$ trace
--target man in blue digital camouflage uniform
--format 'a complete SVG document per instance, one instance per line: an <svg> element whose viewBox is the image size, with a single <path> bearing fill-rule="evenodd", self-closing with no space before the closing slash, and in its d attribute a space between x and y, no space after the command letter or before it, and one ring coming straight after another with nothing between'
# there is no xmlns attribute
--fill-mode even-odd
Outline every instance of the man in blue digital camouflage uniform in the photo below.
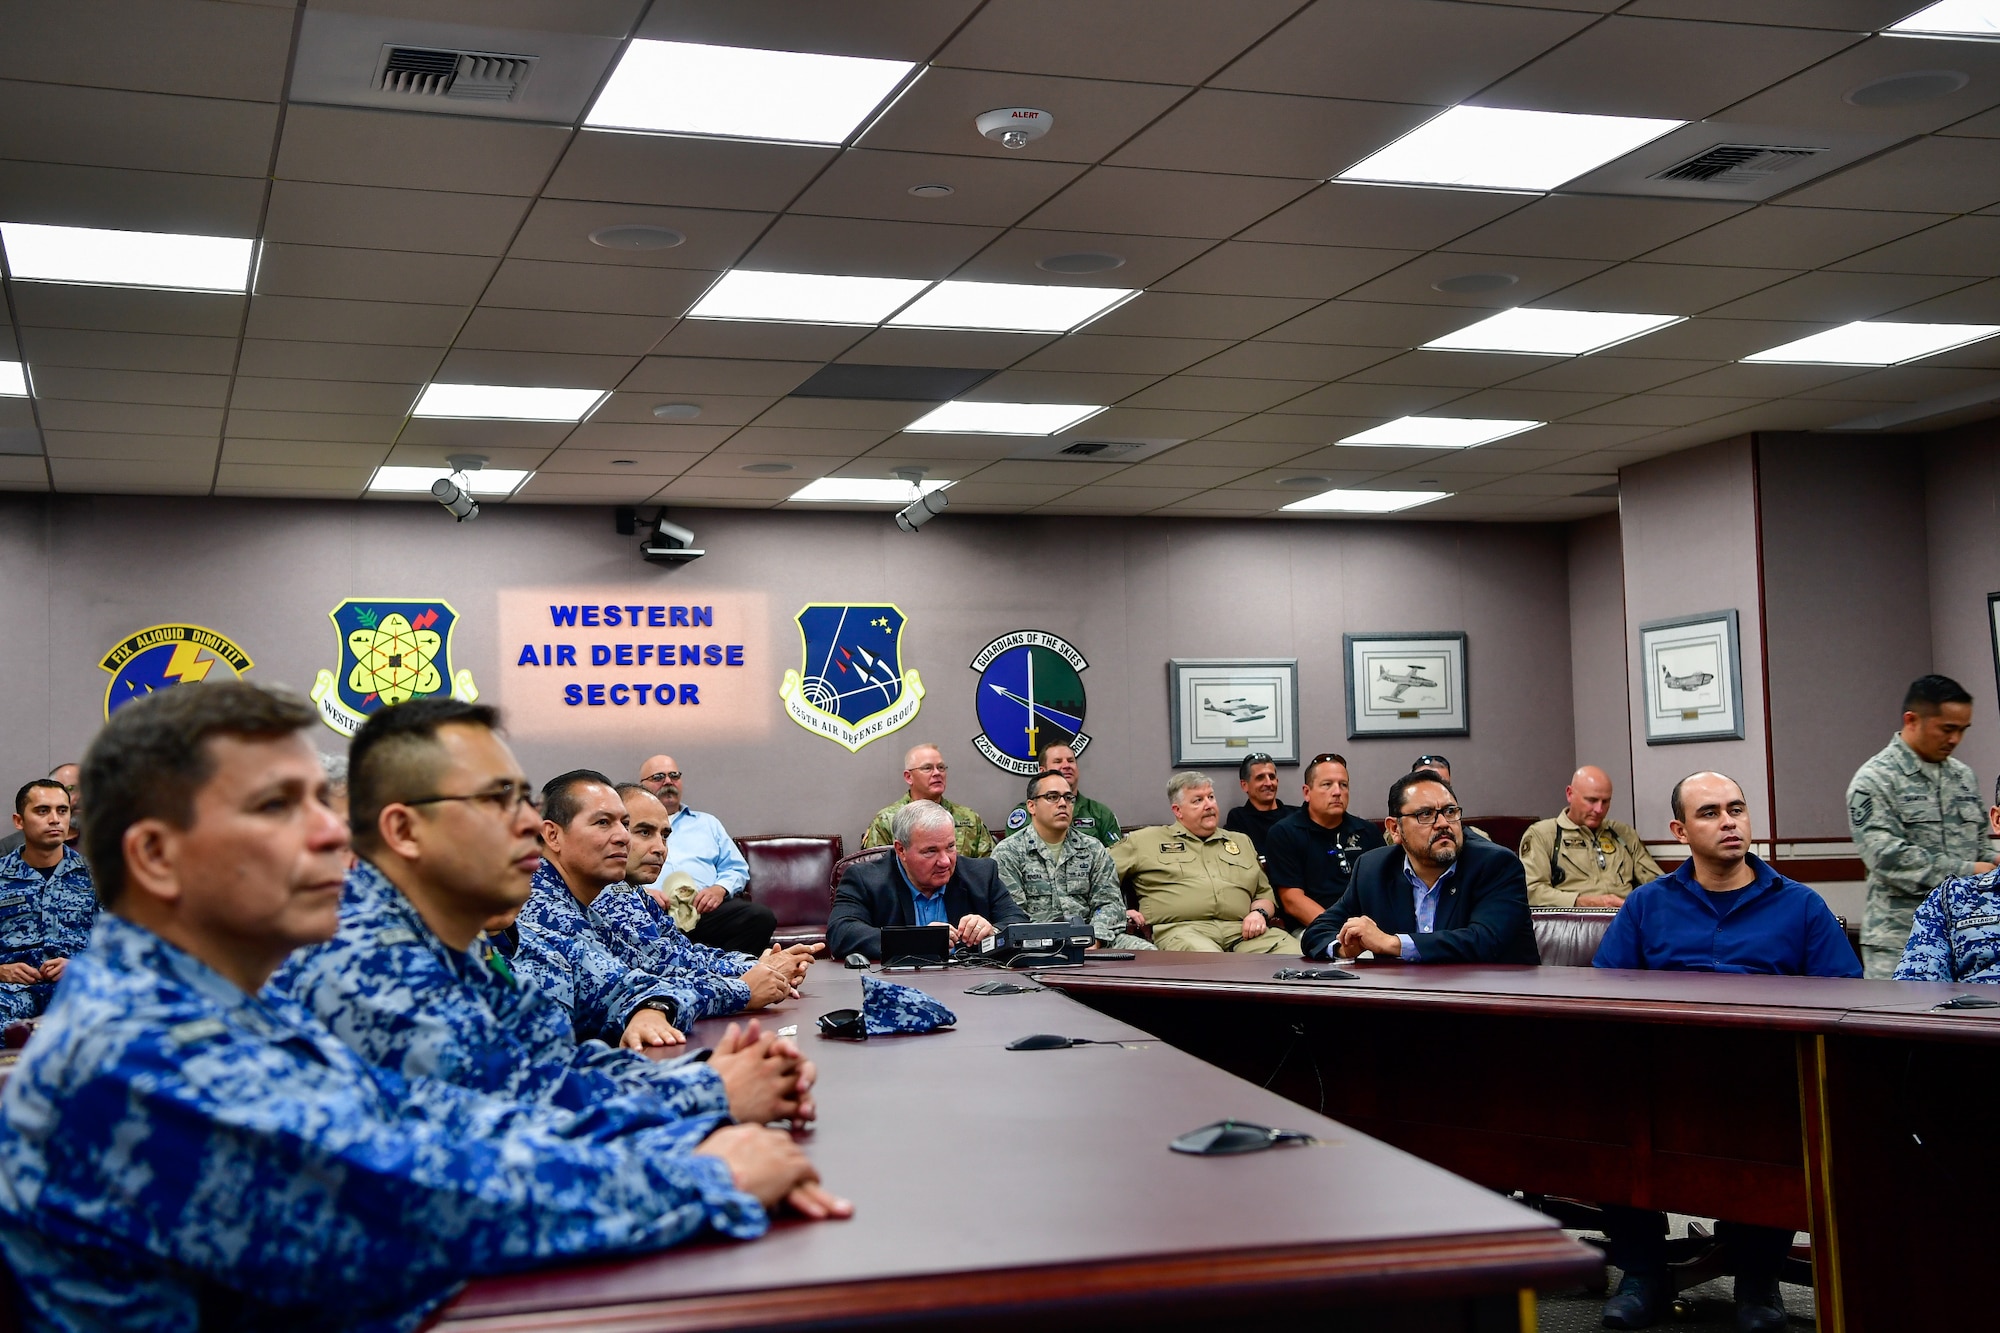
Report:
<svg viewBox="0 0 2000 1333"><path fill-rule="evenodd" d="M1912 929L1893 979L2000 984L2000 869L1979 874L1948 879L1929 893L1914 911ZM1996 783L1995 801L1988 811L1988 825L1996 840L2000 840L2000 783Z"/></svg>
<svg viewBox="0 0 2000 1333"><path fill-rule="evenodd" d="M326 801L326 781L302 730L318 719L308 703L233 680L164 690L118 709L85 758L83 784L93 803L86 845L104 912L0 1098L0 1248L38 1326L65 1329L414 1329L467 1278L562 1260L651 1250L703 1233L754 1238L781 1199L814 1217L849 1211L821 1190L810 1164L785 1134L705 1116L677 1120L628 1098L581 1117L370 1067L296 1004L257 993L290 952L334 933L349 837Z"/></svg>
<svg viewBox="0 0 2000 1333"><path fill-rule="evenodd" d="M0 1023L42 1014L68 961L86 947L98 907L85 858L66 844L72 811L70 794L64 785L53 778L32 780L17 792L14 825L23 838L22 845L0 857Z"/></svg>
<svg viewBox="0 0 2000 1333"><path fill-rule="evenodd" d="M809 1089L812 1071L791 1042L733 1029L708 1061L666 1064L592 1040L578 1044L564 1011L537 991L521 985L498 955L472 948L485 921L520 907L539 862L532 789L498 734L495 709L434 695L378 711L358 730L349 753L351 831L363 858L348 875L335 939L293 955L270 988L303 1004L366 1059L410 1077L429 1076L487 1093L579 1110L626 1092L660 1100L676 1115L728 1112L750 1124L811 1115L801 1084Z"/></svg>

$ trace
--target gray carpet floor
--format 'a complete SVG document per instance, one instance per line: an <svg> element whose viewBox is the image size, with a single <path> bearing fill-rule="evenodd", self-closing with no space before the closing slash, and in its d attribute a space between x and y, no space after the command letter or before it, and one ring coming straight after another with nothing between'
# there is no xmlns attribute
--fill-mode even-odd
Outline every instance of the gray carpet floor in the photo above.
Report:
<svg viewBox="0 0 2000 1333"><path fill-rule="evenodd" d="M1684 1291L1675 1313L1654 1327L1674 1333L1734 1333L1733 1279L1724 1277ZM1539 1303L1538 1333L1580 1333L1601 1328L1600 1313L1605 1295L1578 1290L1545 1295ZM1815 1328L1814 1293L1811 1288L1782 1283L1781 1289L1794 1333ZM1677 1236L1686 1235L1686 1217L1670 1217L1670 1234ZM1614 1291L1621 1276L1616 1269L1609 1269L1610 1289Z"/></svg>

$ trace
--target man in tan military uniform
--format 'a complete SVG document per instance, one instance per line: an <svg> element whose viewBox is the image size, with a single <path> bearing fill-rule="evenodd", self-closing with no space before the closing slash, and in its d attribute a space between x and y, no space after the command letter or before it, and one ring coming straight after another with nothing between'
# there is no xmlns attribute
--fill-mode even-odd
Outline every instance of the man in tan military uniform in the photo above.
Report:
<svg viewBox="0 0 2000 1333"><path fill-rule="evenodd" d="M906 784L906 795L877 813L863 835L861 846L867 848L890 845L894 842L892 822L897 811L913 801L935 802L953 816L958 854L966 857L991 858L995 843L979 813L945 799L948 769L937 746L922 743L906 753L903 777Z"/></svg>
<svg viewBox="0 0 2000 1333"><path fill-rule="evenodd" d="M1247 836L1218 830L1220 814L1211 779L1197 772L1175 773L1167 789L1176 823L1131 831L1110 851L1121 882L1136 893L1143 920L1152 925L1157 948L1170 951L1300 954L1298 939L1273 923L1279 918L1275 897Z"/></svg>
<svg viewBox="0 0 2000 1333"><path fill-rule="evenodd" d="M1574 773L1566 790L1566 808L1557 817L1532 824L1522 837L1518 853L1525 869L1528 901L1531 907L1618 908L1632 890L1664 875L1632 826L1607 818L1614 788L1609 776L1597 767L1585 765Z"/></svg>

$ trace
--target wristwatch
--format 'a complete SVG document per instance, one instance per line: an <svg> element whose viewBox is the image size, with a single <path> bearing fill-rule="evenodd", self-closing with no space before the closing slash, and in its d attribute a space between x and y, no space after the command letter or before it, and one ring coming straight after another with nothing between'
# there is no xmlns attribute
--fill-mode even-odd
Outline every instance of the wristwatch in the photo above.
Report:
<svg viewBox="0 0 2000 1333"><path fill-rule="evenodd" d="M676 1022L677 1006L671 999L660 997L649 997L638 1004L635 1008L632 1017L642 1010L650 1010L660 1013L667 1018L670 1023Z"/></svg>
<svg viewBox="0 0 2000 1333"><path fill-rule="evenodd" d="M1253 904L1252 911L1264 917L1268 925L1275 925L1276 919L1274 912L1260 905Z"/></svg>

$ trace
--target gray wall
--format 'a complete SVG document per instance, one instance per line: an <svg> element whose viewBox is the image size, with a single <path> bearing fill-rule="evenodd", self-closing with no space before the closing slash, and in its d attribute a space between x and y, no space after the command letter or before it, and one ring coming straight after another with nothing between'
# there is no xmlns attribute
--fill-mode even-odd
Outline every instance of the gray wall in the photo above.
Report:
<svg viewBox="0 0 2000 1333"><path fill-rule="evenodd" d="M1975 723L1956 755L1974 768L1988 793L2000 768L2000 696L1997 692L1993 640L1987 613L1987 595L2000 590L2000 424L1987 422L1953 431L1931 441L1927 453L1927 510L1930 623L1935 669L1960 681L1975 697Z"/></svg>
<svg viewBox="0 0 2000 1333"><path fill-rule="evenodd" d="M1628 706L1623 557L1619 516L1609 514L1570 524L1568 548L1569 610L1576 766L1591 764L1603 769L1615 784L1612 817L1633 823L1631 720ZM1561 802L1548 802L1551 811Z"/></svg>
<svg viewBox="0 0 2000 1333"><path fill-rule="evenodd" d="M1551 810L1574 760L1566 532L1560 526L945 517L915 537L896 531L886 514L697 511L690 519L709 556L680 570L645 566L602 509L492 505L475 524L453 525L431 504L0 496L0 610L10 631L0 642L0 727L8 769L25 777L76 756L100 723L108 676L96 663L120 637L151 624L186 620L229 634L257 660L251 678L304 688L339 659L328 611L345 596L442 597L460 612L453 665L471 668L486 698L505 707L524 677L495 620L506 591L566 586L649 603L761 598L766 622L745 637L763 645L741 675L733 731L677 726L672 713L632 714L628 730L518 739L522 759L537 779L578 764L631 776L648 753L669 749L691 775L690 802L717 812L735 832L837 831L854 840L873 811L897 795L904 746L929 738L946 747L953 796L996 818L1013 806L1019 784L975 753L972 654L1000 632L1033 627L1064 635L1091 660L1085 786L1130 823L1164 821L1168 750L1164 662L1171 656L1298 656L1305 752L1337 748L1352 758L1361 814L1378 815L1386 786L1425 745L1451 755L1468 806L1494 814ZM852 756L784 717L776 692L784 670L799 665L792 615L807 601L894 600L909 617L903 651L930 691L914 723ZM1340 639L1344 630L1461 629L1470 634L1473 736L1432 743L1345 741ZM1237 799L1233 770L1219 776L1227 804ZM1286 799L1296 800L1296 770L1285 771ZM341 739L319 727L318 743L334 749Z"/></svg>

